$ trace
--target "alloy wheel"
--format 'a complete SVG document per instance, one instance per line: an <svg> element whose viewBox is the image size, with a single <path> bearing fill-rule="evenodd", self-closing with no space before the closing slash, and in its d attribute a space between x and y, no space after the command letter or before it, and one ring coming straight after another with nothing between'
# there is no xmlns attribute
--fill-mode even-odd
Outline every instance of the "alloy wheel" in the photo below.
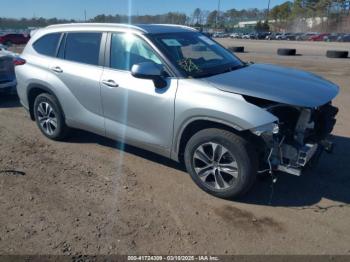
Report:
<svg viewBox="0 0 350 262"><path fill-rule="evenodd" d="M42 102L38 105L37 112L38 120L44 132L49 135L52 136L57 128L57 118L54 110L50 104L46 102Z"/></svg>
<svg viewBox="0 0 350 262"><path fill-rule="evenodd" d="M213 142L209 142L201 145L194 151L193 160L193 166L195 171L197 175L206 186L212 189L217 190L225 190L233 186L238 179L239 172L238 167L236 160L232 154L227 148L222 145Z"/></svg>

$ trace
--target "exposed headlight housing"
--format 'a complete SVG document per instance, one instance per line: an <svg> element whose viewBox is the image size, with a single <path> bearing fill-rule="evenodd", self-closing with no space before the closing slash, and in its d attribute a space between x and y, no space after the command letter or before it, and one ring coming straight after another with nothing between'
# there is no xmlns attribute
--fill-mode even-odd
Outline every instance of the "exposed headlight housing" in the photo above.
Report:
<svg viewBox="0 0 350 262"><path fill-rule="evenodd" d="M270 123L253 129L251 130L255 135L260 136L265 133L276 134L278 134L280 130L279 129L279 125L276 123Z"/></svg>

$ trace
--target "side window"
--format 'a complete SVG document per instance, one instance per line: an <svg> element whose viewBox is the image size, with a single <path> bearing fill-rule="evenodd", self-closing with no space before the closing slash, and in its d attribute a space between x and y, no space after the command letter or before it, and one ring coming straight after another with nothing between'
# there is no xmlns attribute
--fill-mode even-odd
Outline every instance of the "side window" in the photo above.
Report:
<svg viewBox="0 0 350 262"><path fill-rule="evenodd" d="M64 59L71 61L87 64L94 65L98 65L99 63L100 44L101 44L102 33L68 33L65 42ZM61 49L60 52L61 54Z"/></svg>
<svg viewBox="0 0 350 262"><path fill-rule="evenodd" d="M146 42L142 39L132 34L128 33L116 33L112 35L111 42L111 46L110 55L111 53L110 62L110 67L114 69L130 71L134 64L138 64L144 62L154 62L158 64L162 64L161 60L159 59L157 55Z"/></svg>
<svg viewBox="0 0 350 262"><path fill-rule="evenodd" d="M52 33L54 34L49 34L42 37L36 41L33 45L34 50L40 54L50 56L55 56L56 54L57 46L60 39L61 33Z"/></svg>

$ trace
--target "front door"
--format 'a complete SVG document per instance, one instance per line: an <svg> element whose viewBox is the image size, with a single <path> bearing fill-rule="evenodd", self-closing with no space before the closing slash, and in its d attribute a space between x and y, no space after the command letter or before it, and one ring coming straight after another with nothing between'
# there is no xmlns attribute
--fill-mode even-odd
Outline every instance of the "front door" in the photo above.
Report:
<svg viewBox="0 0 350 262"><path fill-rule="evenodd" d="M114 138L126 143L145 148L164 155L170 154L173 132L174 108L175 98L177 87L177 78L167 78L168 84L166 88L156 89L152 80L138 79L133 77L130 72L133 65L144 62L154 62L158 64L162 64L161 60L153 49L141 38L135 35L128 33L113 33L111 36L109 66L105 68L101 80L101 92L103 109L107 136Z"/></svg>

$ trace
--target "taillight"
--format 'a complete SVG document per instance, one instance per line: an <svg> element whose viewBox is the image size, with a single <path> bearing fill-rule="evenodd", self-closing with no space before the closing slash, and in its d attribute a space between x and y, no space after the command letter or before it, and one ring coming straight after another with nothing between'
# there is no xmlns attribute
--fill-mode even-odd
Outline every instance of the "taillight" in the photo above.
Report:
<svg viewBox="0 0 350 262"><path fill-rule="evenodd" d="M26 62L26 60L19 57L15 57L13 61L14 65L17 66L24 65Z"/></svg>

